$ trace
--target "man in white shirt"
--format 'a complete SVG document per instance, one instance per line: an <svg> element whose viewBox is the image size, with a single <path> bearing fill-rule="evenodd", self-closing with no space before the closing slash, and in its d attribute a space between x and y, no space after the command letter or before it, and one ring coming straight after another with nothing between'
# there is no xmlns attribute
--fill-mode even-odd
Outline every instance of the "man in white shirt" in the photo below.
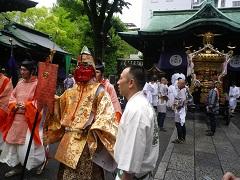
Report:
<svg viewBox="0 0 240 180"><path fill-rule="evenodd" d="M235 85L235 83L233 83L233 84L230 88L229 93L229 104L231 112L234 113L237 103L237 98L239 98L240 94L239 88Z"/></svg>
<svg viewBox="0 0 240 180"><path fill-rule="evenodd" d="M167 98L168 92L168 88L167 84L168 82L166 78L164 77L161 78L161 83L160 83L158 88L159 94L159 99L157 108L158 114L158 126L159 124L160 131L164 131L164 132L166 131L164 127L162 126L164 126L164 122L166 115L167 108L165 107L167 107L167 103L168 97Z"/></svg>
<svg viewBox="0 0 240 180"><path fill-rule="evenodd" d="M152 93L153 89L150 85L150 82L146 82L143 88L143 92L146 98L148 99L149 103L153 104L152 103Z"/></svg>
<svg viewBox="0 0 240 180"><path fill-rule="evenodd" d="M178 88L179 88L177 96L175 98L173 108L174 106L175 118L175 123L177 130L178 138L172 141L172 143L182 144L185 140L186 134L185 120L186 114L186 91L185 80L181 79L178 82Z"/></svg>
<svg viewBox="0 0 240 180"><path fill-rule="evenodd" d="M144 95L142 91L144 84L145 84L144 71L142 67L133 65L124 69L117 84L121 95L125 96L128 101L120 122L115 146L114 157L118 165L118 170L116 180L131 180L137 178L147 180L153 180L152 172L155 167L158 158L159 148L159 141L157 120L155 112L152 106L148 101Z"/></svg>
<svg viewBox="0 0 240 180"><path fill-rule="evenodd" d="M158 100L158 87L157 80L157 76L153 75L151 82L149 82L149 84L152 90L151 92L152 98L152 104L155 109L156 110L157 110Z"/></svg>

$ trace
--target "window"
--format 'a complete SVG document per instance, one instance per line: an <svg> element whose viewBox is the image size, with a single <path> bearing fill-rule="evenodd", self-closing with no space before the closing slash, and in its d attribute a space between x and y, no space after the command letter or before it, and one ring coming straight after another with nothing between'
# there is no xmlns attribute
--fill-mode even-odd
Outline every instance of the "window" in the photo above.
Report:
<svg viewBox="0 0 240 180"><path fill-rule="evenodd" d="M233 1L232 4L233 7L239 7L240 5L240 1Z"/></svg>
<svg viewBox="0 0 240 180"><path fill-rule="evenodd" d="M221 0L221 7L225 7L225 0Z"/></svg>

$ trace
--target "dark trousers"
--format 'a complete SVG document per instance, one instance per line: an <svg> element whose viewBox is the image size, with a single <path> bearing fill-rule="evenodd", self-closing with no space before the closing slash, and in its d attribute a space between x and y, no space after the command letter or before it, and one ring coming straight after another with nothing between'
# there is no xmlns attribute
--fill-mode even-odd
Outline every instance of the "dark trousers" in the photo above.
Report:
<svg viewBox="0 0 240 180"><path fill-rule="evenodd" d="M208 113L208 115L210 122L210 129L214 134L216 130L216 118L214 113Z"/></svg>
<svg viewBox="0 0 240 180"><path fill-rule="evenodd" d="M163 128L164 122L166 115L166 113L158 112L158 118L157 116L158 124L159 128Z"/></svg>
<svg viewBox="0 0 240 180"><path fill-rule="evenodd" d="M185 122L183 126L181 126L181 123L177 122L175 124L177 129L178 139L181 140L185 140L186 135L186 131Z"/></svg>

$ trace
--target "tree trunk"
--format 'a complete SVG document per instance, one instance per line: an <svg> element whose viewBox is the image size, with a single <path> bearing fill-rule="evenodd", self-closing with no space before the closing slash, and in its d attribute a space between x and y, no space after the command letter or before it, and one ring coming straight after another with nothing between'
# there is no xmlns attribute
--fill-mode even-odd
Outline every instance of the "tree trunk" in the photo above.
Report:
<svg viewBox="0 0 240 180"><path fill-rule="evenodd" d="M95 59L100 59L102 63L104 60L105 44L103 35L100 33L96 34L95 33L94 42L94 53Z"/></svg>

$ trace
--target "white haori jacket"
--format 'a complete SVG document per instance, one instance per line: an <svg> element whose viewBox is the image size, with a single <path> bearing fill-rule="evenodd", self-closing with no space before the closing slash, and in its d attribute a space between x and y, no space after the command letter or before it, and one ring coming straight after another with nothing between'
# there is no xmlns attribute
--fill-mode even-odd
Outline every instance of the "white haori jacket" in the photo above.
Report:
<svg viewBox="0 0 240 180"><path fill-rule="evenodd" d="M186 114L186 89L184 88L180 90L179 89L177 96L175 97L174 104L175 118L175 122L177 122L181 123L181 126L183 126L185 122Z"/></svg>
<svg viewBox="0 0 240 180"><path fill-rule="evenodd" d="M157 117L153 108L151 104L147 100L144 95L142 90L131 97L128 102L125 109L120 122L114 150L114 157L118 165L118 169L132 173L136 176L140 174L144 174L150 172L155 168L158 157L159 149L159 141L158 130Z"/></svg>

